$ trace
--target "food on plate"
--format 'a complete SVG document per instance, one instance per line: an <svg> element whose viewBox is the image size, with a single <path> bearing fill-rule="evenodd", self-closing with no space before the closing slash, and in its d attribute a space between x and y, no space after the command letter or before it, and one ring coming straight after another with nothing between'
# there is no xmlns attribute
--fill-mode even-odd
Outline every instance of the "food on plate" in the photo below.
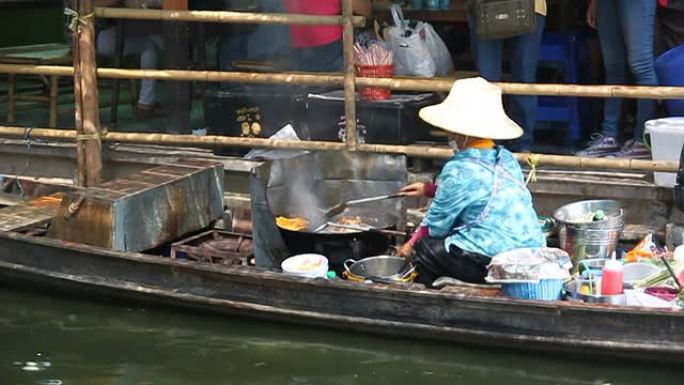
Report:
<svg viewBox="0 0 684 385"><path fill-rule="evenodd" d="M291 218L280 216L276 218L276 222L277 226L286 230L295 231L301 231L308 228L310 226L310 222L304 218L298 217Z"/></svg>

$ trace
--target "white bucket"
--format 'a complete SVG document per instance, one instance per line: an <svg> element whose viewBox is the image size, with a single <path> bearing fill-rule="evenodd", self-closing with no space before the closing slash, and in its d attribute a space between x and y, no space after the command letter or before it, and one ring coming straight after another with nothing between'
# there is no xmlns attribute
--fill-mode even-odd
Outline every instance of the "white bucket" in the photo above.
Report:
<svg viewBox="0 0 684 385"><path fill-rule="evenodd" d="M679 161L682 148L684 144L684 117L669 117L646 122L645 129L646 134L650 134L650 138L653 160L664 161ZM676 173L672 173L654 172L654 180L656 185L666 187L672 187L676 185Z"/></svg>
<svg viewBox="0 0 684 385"><path fill-rule="evenodd" d="M301 254L288 258L281 263L281 267L284 273L309 278L318 278L320 277L325 278L328 271L328 260L325 256L317 254Z"/></svg>

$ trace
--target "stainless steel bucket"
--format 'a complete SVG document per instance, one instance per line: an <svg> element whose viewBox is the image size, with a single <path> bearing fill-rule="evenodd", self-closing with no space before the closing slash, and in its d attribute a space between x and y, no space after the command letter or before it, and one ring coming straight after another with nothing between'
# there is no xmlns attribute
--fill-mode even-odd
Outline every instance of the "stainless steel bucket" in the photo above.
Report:
<svg viewBox="0 0 684 385"><path fill-rule="evenodd" d="M558 229L560 248L569 253L576 271L578 267L578 262L584 259L608 259L617 248L624 225L624 214L620 202L609 200L589 200L572 203L562 207L554 212L554 216L558 223ZM575 218L581 217L584 213L597 211L602 209L606 216L604 220L594 222L580 223L575 222Z"/></svg>

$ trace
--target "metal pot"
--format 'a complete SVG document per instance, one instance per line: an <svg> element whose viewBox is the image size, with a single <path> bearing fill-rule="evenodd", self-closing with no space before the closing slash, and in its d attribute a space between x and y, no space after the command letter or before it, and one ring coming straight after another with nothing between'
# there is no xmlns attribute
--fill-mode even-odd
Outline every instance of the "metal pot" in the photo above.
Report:
<svg viewBox="0 0 684 385"><path fill-rule="evenodd" d="M393 256L382 255L380 256L369 257L358 261L351 259L346 260L344 263L345 272L347 277L353 280L362 280L369 279L373 281L410 282L415 278L415 266L407 262L404 258Z"/></svg>
<svg viewBox="0 0 684 385"><path fill-rule="evenodd" d="M601 259L610 258L613 252L617 250L618 244L624 223L624 213L619 202L611 200L590 200L572 203L562 207L554 212L554 217L558 223L558 229L560 248L569 253L574 264L573 273L578 271L578 262L584 259ZM595 222L579 223L573 223L574 219L588 212L594 212L602 209L606 215L605 220Z"/></svg>

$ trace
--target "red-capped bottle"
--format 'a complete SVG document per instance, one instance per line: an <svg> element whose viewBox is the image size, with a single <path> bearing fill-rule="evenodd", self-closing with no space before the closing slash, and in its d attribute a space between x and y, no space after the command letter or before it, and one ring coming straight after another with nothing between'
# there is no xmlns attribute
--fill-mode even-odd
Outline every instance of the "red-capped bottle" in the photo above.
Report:
<svg viewBox="0 0 684 385"><path fill-rule="evenodd" d="M602 270L602 295L615 295L623 293L624 285L624 275L622 263L615 259L615 253L613 253L612 258L606 261Z"/></svg>

